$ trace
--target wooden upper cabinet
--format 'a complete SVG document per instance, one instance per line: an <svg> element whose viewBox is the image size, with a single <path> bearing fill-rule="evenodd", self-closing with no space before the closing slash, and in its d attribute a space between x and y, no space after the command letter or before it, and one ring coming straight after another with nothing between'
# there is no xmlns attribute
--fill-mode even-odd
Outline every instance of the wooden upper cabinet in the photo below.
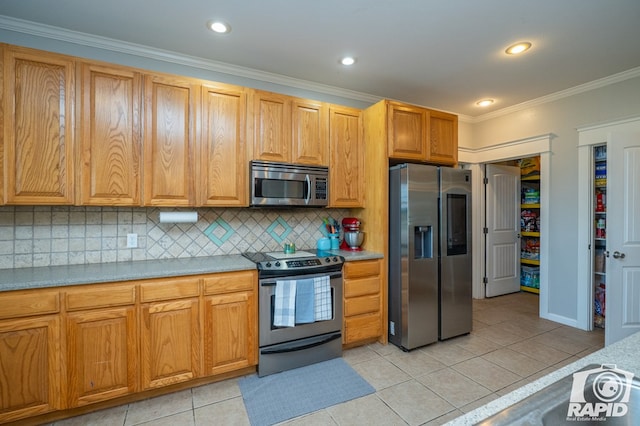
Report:
<svg viewBox="0 0 640 426"><path fill-rule="evenodd" d="M72 204L74 200L73 178L74 122L73 112L74 98L74 59L65 56L15 47L4 47L3 76L4 146L5 165L6 204Z"/></svg>
<svg viewBox="0 0 640 426"><path fill-rule="evenodd" d="M254 135L253 152L253 159L282 162L291 162L291 98L285 95L255 90L253 93L253 131Z"/></svg>
<svg viewBox="0 0 640 426"><path fill-rule="evenodd" d="M292 132L291 163L328 166L329 162L328 154L329 142L328 136L329 130L328 109L328 105L325 103L295 98L292 102Z"/></svg>
<svg viewBox="0 0 640 426"><path fill-rule="evenodd" d="M144 171L144 204L150 206L186 206L195 205L195 181L197 173L195 168L196 146L196 117L200 86L190 81L171 76L147 75L144 77L145 85Z"/></svg>
<svg viewBox="0 0 640 426"><path fill-rule="evenodd" d="M334 207L364 207L364 147L361 129L361 111L355 108L341 107L332 105L329 112L330 118L330 165L329 172L330 183L329 206Z"/></svg>
<svg viewBox="0 0 640 426"><path fill-rule="evenodd" d="M395 102L388 102L387 108L388 144L388 154L390 158L424 161L427 159L427 141L429 117L429 111L425 109Z"/></svg>
<svg viewBox="0 0 640 426"><path fill-rule="evenodd" d="M224 85L211 85L205 84L202 89L202 124L200 157L201 159L199 185L201 185L199 204L207 206L246 206L248 198L247 194L248 162L246 147L246 119L247 99L245 91L240 87Z"/></svg>
<svg viewBox="0 0 640 426"><path fill-rule="evenodd" d="M254 141L252 158L258 160L327 166L329 162L328 150L329 146L328 136L329 130L328 105L321 102L292 97L279 94L254 90L253 95L253 131Z"/></svg>
<svg viewBox="0 0 640 426"><path fill-rule="evenodd" d="M80 202L85 205L141 205L141 154L142 150L140 114L141 100L141 74L126 67L106 66L90 63L83 63L79 66L81 77L78 111L79 115L80 161Z"/></svg>
<svg viewBox="0 0 640 426"><path fill-rule="evenodd" d="M458 151L458 119L457 115L432 110L430 112L429 139L427 157L427 161L441 164L454 165L457 163Z"/></svg>

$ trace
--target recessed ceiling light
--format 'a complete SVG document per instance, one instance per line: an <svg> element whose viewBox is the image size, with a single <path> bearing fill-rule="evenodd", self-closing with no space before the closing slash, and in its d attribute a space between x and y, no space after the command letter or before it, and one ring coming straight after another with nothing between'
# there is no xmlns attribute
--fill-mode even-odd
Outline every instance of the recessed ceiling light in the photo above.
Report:
<svg viewBox="0 0 640 426"><path fill-rule="evenodd" d="M493 99L484 99L477 102L476 103L477 106L482 107L486 107L491 105L495 102L494 101Z"/></svg>
<svg viewBox="0 0 640 426"><path fill-rule="evenodd" d="M231 26L226 23L219 21L211 21L207 23L207 28L217 33L223 34L228 33L231 31Z"/></svg>
<svg viewBox="0 0 640 426"><path fill-rule="evenodd" d="M508 47L504 52L510 55L516 55L524 52L530 49L532 45L530 42L519 42L517 43L512 45Z"/></svg>
<svg viewBox="0 0 640 426"><path fill-rule="evenodd" d="M350 57L349 56L342 58L340 61L341 64L347 66L353 65L356 61L356 60L354 57Z"/></svg>

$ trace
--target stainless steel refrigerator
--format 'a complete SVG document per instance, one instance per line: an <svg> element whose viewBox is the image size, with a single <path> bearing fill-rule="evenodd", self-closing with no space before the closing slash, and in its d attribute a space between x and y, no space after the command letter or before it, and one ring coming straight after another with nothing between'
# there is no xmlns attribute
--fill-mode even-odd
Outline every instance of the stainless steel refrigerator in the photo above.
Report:
<svg viewBox="0 0 640 426"><path fill-rule="evenodd" d="M405 350L409 350L441 340L469 333L472 325L471 197L471 172L466 170L415 164L401 164L390 168L389 221L389 341Z"/></svg>

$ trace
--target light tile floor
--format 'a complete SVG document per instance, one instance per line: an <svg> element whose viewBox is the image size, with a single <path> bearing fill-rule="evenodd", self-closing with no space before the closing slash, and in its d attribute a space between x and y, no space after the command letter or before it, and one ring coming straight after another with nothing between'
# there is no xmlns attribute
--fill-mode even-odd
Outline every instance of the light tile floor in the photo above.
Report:
<svg viewBox="0 0 640 426"><path fill-rule="evenodd" d="M586 332L538 318L538 296L527 293L516 293L510 295L473 301L473 331L468 335L430 345L407 353L392 345L375 344L345 351L342 357L376 389L376 393L303 416L284 423L289 426L300 425L440 425L594 351L603 346L604 334L602 330ZM236 378L57 422L55 425L184 425L249 425L248 419Z"/></svg>

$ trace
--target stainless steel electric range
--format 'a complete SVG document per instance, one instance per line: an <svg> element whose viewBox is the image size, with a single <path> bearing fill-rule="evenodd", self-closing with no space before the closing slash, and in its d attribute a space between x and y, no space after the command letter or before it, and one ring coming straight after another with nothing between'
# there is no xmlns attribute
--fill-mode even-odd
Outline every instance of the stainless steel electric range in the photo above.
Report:
<svg viewBox="0 0 640 426"><path fill-rule="evenodd" d="M344 258L337 255L313 251L299 251L291 254L280 252L250 252L242 254L248 259L256 263L259 277L259 356L258 375L263 376L342 356L342 303L343 291L342 270ZM294 321L283 327L280 314L289 310L282 310L284 288L290 291L291 285L298 286L298 292L302 293L303 285L308 296L309 286L315 286L316 319L300 322ZM323 311L318 314L318 303L323 303Z"/></svg>

